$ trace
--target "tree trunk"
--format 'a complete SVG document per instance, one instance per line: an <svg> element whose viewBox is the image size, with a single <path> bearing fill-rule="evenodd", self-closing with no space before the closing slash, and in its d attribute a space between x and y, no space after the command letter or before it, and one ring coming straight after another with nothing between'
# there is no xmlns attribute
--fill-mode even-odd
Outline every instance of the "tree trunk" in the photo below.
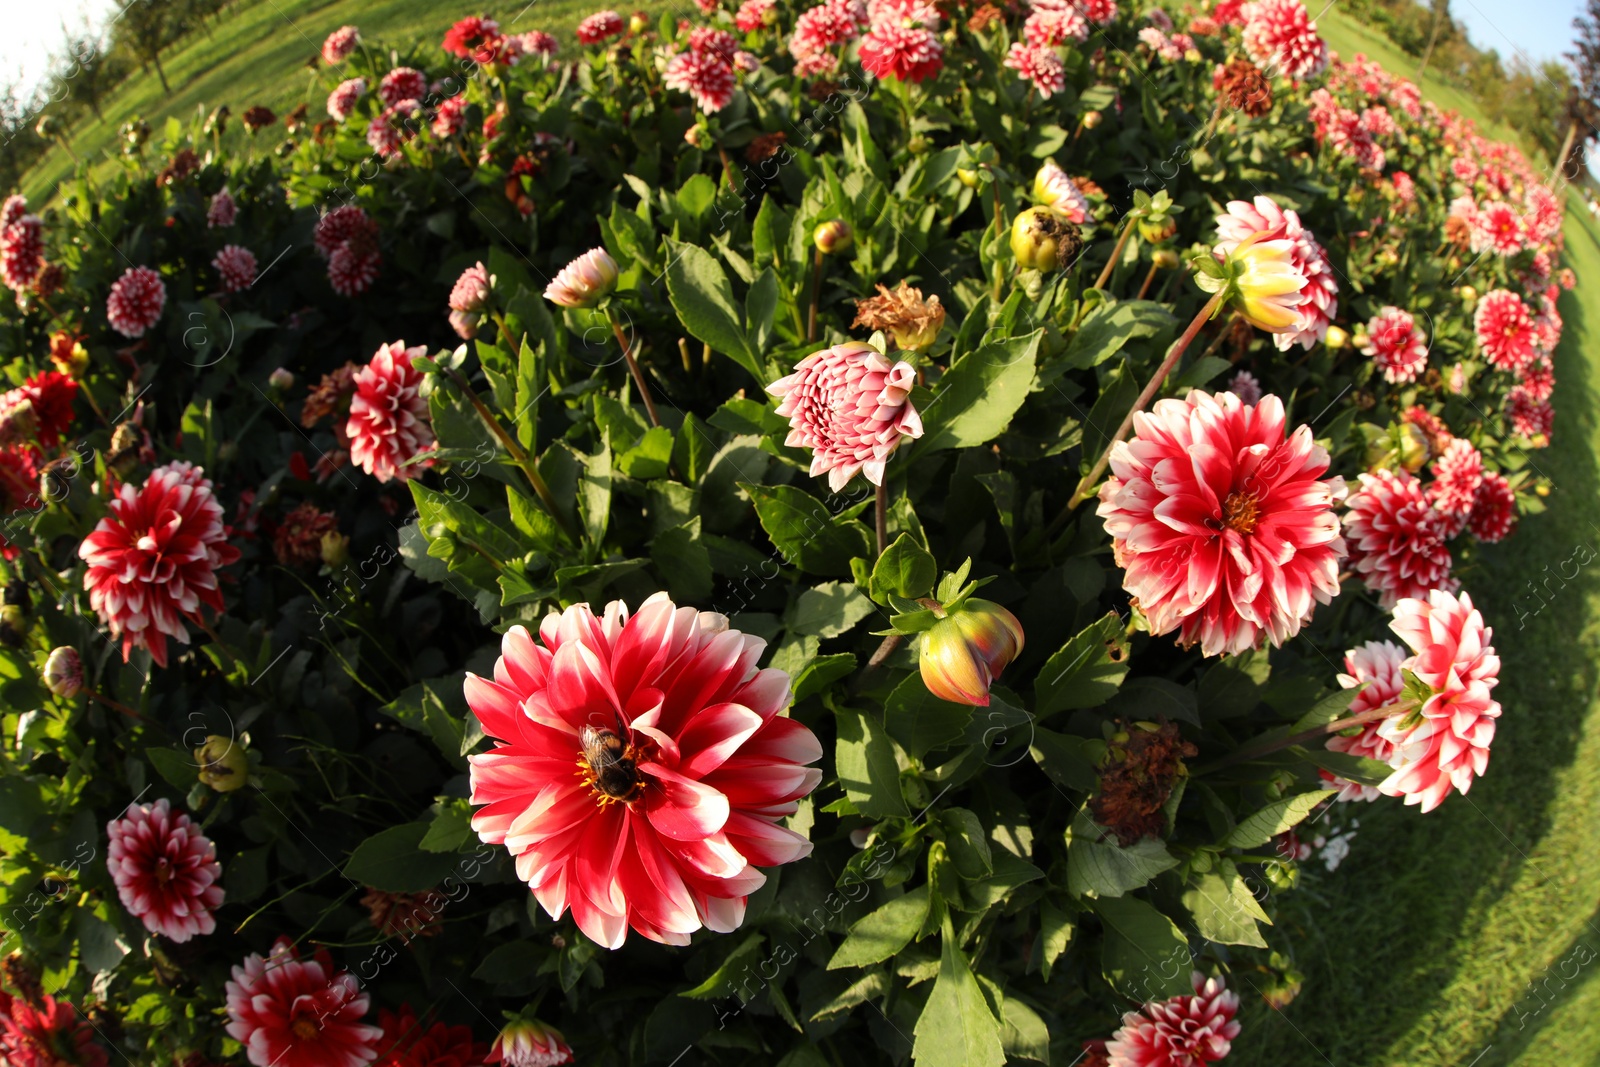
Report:
<svg viewBox="0 0 1600 1067"><path fill-rule="evenodd" d="M156 69L164 91L169 94L172 92L171 88L162 66L159 54L159 49L152 52L151 57Z"/></svg>
<svg viewBox="0 0 1600 1067"><path fill-rule="evenodd" d="M1569 180L1567 174L1572 151L1579 127L1579 122L1575 118L1571 122L1564 142L1556 160L1556 166L1558 170L1558 179L1559 183L1565 183Z"/></svg>
<svg viewBox="0 0 1600 1067"><path fill-rule="evenodd" d="M1422 85L1427 67L1438 37L1442 11L1445 6L1440 0L1435 0L1433 7L1433 21L1429 39L1419 69L1417 79L1418 87Z"/></svg>

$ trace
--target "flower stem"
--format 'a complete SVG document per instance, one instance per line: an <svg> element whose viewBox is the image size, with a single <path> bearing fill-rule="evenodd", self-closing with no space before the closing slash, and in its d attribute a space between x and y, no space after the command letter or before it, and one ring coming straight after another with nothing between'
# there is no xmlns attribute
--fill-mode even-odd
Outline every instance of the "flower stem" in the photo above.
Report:
<svg viewBox="0 0 1600 1067"><path fill-rule="evenodd" d="M869 679L898 648L905 640L905 636L898 633L887 635L859 673L850 687L852 691L858 691L864 687Z"/></svg>
<svg viewBox="0 0 1600 1067"><path fill-rule="evenodd" d="M105 696L91 689L84 689L85 695L98 702L138 721L144 721L144 717L138 712L116 700Z"/></svg>
<svg viewBox="0 0 1600 1067"><path fill-rule="evenodd" d="M885 550L887 541L887 506L888 492L886 483L881 483L876 486L875 501L875 534L877 554L881 557Z"/></svg>
<svg viewBox="0 0 1600 1067"><path fill-rule="evenodd" d="M1146 296L1158 271L1157 265L1153 261L1139 290L1136 299L1143 300Z"/></svg>
<svg viewBox="0 0 1600 1067"><path fill-rule="evenodd" d="M622 329L621 324L612 309L608 307L606 312L616 339L622 350L626 364L640 393L652 427L660 427L660 422L651 392L645 380L640 367L632 353L632 345Z"/></svg>
<svg viewBox="0 0 1600 1067"><path fill-rule="evenodd" d="M445 367L446 372L472 405L491 432L512 457L514 461L524 473L549 514L568 537L576 543L580 540L557 506L554 496L529 454L501 425L496 417L458 371Z"/></svg>
<svg viewBox="0 0 1600 1067"><path fill-rule="evenodd" d="M998 181L991 168L985 165L990 177L990 184L992 189L996 235L994 278L992 301L997 307L1000 303L1005 273L1002 263L1004 232L1005 225Z"/></svg>
<svg viewBox="0 0 1600 1067"><path fill-rule="evenodd" d="M1117 263L1121 257L1127 241L1132 232L1135 216L1131 210L1124 220L1121 231L1113 251L1110 257L1099 275L1093 288L1104 289Z"/></svg>
<svg viewBox="0 0 1600 1067"><path fill-rule="evenodd" d="M1189 771L1192 776L1210 773L1223 768L1256 759L1290 747L1338 733L1350 728L1411 711L1418 706L1418 701L1411 699L1369 710L1277 739L1243 746L1227 756Z"/></svg>
<svg viewBox="0 0 1600 1067"><path fill-rule="evenodd" d="M1135 414L1144 409L1155 395L1203 325L1221 304L1228 291L1224 288L1212 297L1195 317L1183 334L1169 351L1165 359L1142 391L1088 475L1083 478L1066 507L1051 525L1048 532L1053 535L1075 508L1090 495L1090 491L1107 467L1112 448L1128 434Z"/></svg>
<svg viewBox="0 0 1600 1067"><path fill-rule="evenodd" d="M820 293L824 268L824 257L822 251L819 247L814 253L813 280L811 299L808 312L806 332L806 341L810 343L816 341L817 329L817 319L820 300Z"/></svg>

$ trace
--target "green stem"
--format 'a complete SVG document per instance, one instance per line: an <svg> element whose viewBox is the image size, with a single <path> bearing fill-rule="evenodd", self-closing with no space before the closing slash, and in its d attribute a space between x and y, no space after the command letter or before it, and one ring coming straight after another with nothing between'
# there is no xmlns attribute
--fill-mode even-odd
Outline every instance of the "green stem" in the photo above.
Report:
<svg viewBox="0 0 1600 1067"><path fill-rule="evenodd" d="M1353 715L1274 740L1255 743L1241 747L1229 755L1190 771L1191 776L1198 776L1274 753L1293 746L1320 739L1377 720L1403 714L1416 708L1419 702L1413 699L1408 699Z"/></svg>
<svg viewBox="0 0 1600 1067"><path fill-rule="evenodd" d="M877 554L881 557L885 550L887 542L887 531L886 527L888 490L886 483L881 483L876 487L875 500L875 533Z"/></svg>
<svg viewBox="0 0 1600 1067"><path fill-rule="evenodd" d="M481 419L523 472L554 521L575 544L579 539L558 508L553 494L526 450L503 428L494 414L470 386L459 372L450 368L444 369L479 415Z"/></svg>
<svg viewBox="0 0 1600 1067"><path fill-rule="evenodd" d="M817 322L824 265L824 257L821 249L817 248L814 253L813 276L813 285L807 320L806 333L806 339L808 343L815 341L817 333Z"/></svg>

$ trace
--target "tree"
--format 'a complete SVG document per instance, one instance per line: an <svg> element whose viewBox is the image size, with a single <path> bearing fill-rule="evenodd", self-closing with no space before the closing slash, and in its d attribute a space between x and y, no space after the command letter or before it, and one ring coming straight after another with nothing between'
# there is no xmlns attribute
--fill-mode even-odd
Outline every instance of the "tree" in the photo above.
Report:
<svg viewBox="0 0 1600 1067"><path fill-rule="evenodd" d="M1566 100L1568 131L1557 161L1563 180L1569 180L1581 171L1585 149L1588 142L1600 136L1600 0L1588 0L1586 15L1575 17L1573 24L1577 32L1573 50L1565 55L1573 69L1573 81Z"/></svg>
<svg viewBox="0 0 1600 1067"><path fill-rule="evenodd" d="M170 94L171 88L161 63L160 53L168 42L169 19L172 13L171 0L133 0L124 10L121 21L129 46L142 61L155 67L164 90Z"/></svg>
<svg viewBox="0 0 1600 1067"><path fill-rule="evenodd" d="M1418 83L1422 82L1439 36L1442 23L1450 27L1452 23L1449 12L1449 0L1433 0L1432 9L1432 23L1427 44L1422 57L1417 79Z"/></svg>
<svg viewBox="0 0 1600 1067"><path fill-rule="evenodd" d="M52 99L69 101L92 110L97 117L104 119L100 105L107 91L118 79L122 66L107 50L105 41L89 30L67 35L63 52L57 59L52 75Z"/></svg>

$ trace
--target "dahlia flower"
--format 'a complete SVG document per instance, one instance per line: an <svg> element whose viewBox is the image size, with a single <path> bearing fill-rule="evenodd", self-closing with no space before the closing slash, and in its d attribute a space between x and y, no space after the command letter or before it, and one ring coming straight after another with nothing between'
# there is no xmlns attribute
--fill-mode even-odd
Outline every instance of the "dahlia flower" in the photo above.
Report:
<svg viewBox="0 0 1600 1067"><path fill-rule="evenodd" d="M322 58L330 65L339 65L355 50L359 42L359 32L356 26L345 25L329 34L322 47Z"/></svg>
<svg viewBox="0 0 1600 1067"><path fill-rule="evenodd" d="M1065 88L1065 68L1060 56L1050 47L1032 47L1018 41L1012 45L1004 62L1005 66L1016 71L1020 78L1031 83L1042 99L1048 99Z"/></svg>
<svg viewBox="0 0 1600 1067"><path fill-rule="evenodd" d="M11 194L0 205L0 232L22 218L27 214L25 197L19 194Z"/></svg>
<svg viewBox="0 0 1600 1067"><path fill-rule="evenodd" d="M289 938L280 936L266 958L254 953L232 969L233 978L224 985L229 1021L225 1031L243 1044L246 1057L254 1067L367 1067L376 1058L383 1029L360 1022L369 1009L369 997L349 971L335 971L327 950L318 950L310 960L302 960Z"/></svg>
<svg viewBox="0 0 1600 1067"><path fill-rule="evenodd" d="M1276 335L1292 335L1302 323L1300 308L1307 300L1307 278L1298 264L1294 243L1286 238L1270 239L1250 238L1223 251L1224 245L1216 245L1215 252L1225 263L1225 275L1217 276L1205 271L1196 272L1195 283L1203 290L1214 294L1227 290L1239 314L1252 325Z"/></svg>
<svg viewBox="0 0 1600 1067"><path fill-rule="evenodd" d="M712 27L701 26L693 28L690 32L688 46L690 51L710 54L730 62L739 50L737 37L727 31Z"/></svg>
<svg viewBox="0 0 1600 1067"><path fill-rule="evenodd" d="M1405 683L1401 668L1407 654L1404 649L1390 641L1369 641L1363 645L1347 651L1344 658L1345 673L1339 674L1337 679L1342 689L1360 688L1349 707L1349 714L1354 715L1391 705L1400 698ZM1388 763L1394 746L1379 735L1380 720L1360 724L1350 735L1338 734L1327 739L1326 748L1332 750ZM1363 785L1325 772L1323 776L1340 789L1338 801L1375 800L1381 795L1376 787Z"/></svg>
<svg viewBox="0 0 1600 1067"><path fill-rule="evenodd" d="M405 1004L398 1013L380 1008L377 1022L383 1034L375 1044L379 1055L370 1067L481 1067L489 1053L489 1046L476 1040L470 1027L436 1022L426 1027L418 1020L410 1004Z"/></svg>
<svg viewBox="0 0 1600 1067"><path fill-rule="evenodd" d="M1506 400L1505 414L1515 433L1523 437L1537 440L1548 437L1553 429L1554 410L1549 401L1539 402L1525 387L1518 385L1509 390Z"/></svg>
<svg viewBox="0 0 1600 1067"><path fill-rule="evenodd" d="M928 347L936 340L947 314L937 295L925 299L921 291L902 280L893 291L881 284L877 285L879 296L857 301L857 311L851 327L886 331L901 350L918 350Z"/></svg>
<svg viewBox="0 0 1600 1067"><path fill-rule="evenodd" d="M1020 623L1010 611L995 602L973 598L921 635L918 642L919 670L924 684L932 695L949 702L986 707L990 705L990 687L1003 671L1021 652L1024 646L1024 633Z"/></svg>
<svg viewBox="0 0 1600 1067"><path fill-rule="evenodd" d="M225 187L210 198L207 209L207 228L227 227L234 224L237 214L237 205L230 191Z"/></svg>
<svg viewBox="0 0 1600 1067"><path fill-rule="evenodd" d="M36 215L25 215L0 230L0 278L8 288L18 292L28 291L44 265L44 233L42 220Z"/></svg>
<svg viewBox="0 0 1600 1067"><path fill-rule="evenodd" d="M1315 602L1326 604L1339 592L1338 569L1347 551L1332 507L1345 496L1342 478L1323 479L1330 459L1305 425L1286 436L1283 402L1271 394L1249 407L1233 394L1192 390L1185 399L1159 399L1150 411L1135 413L1133 438L1114 444L1109 458L1113 475L1100 487L1098 512L1111 536L1117 563L1125 569L1124 588L1136 597L1154 635L1179 630L1184 647L1199 643L1205 656L1239 652L1258 647L1264 638L1277 647L1310 619Z"/></svg>
<svg viewBox="0 0 1600 1067"><path fill-rule="evenodd" d="M920 82L937 74L943 67L943 46L937 33L941 18L936 9L922 0L877 0L869 9L873 20L858 49L858 59L866 72L879 79L892 77L901 81Z"/></svg>
<svg viewBox="0 0 1600 1067"><path fill-rule="evenodd" d="M576 30L576 36L579 42L586 45L593 45L615 36L620 36L624 30L624 23L617 11L605 10L590 15L581 21Z"/></svg>
<svg viewBox="0 0 1600 1067"><path fill-rule="evenodd" d="M1254 237L1258 243L1286 240L1292 243L1291 263L1305 279L1301 301L1296 307L1297 319L1292 328L1282 332L1274 331L1274 345L1283 352L1297 342L1308 349L1324 337L1332 319L1337 313L1338 286L1326 255L1314 236L1304 228L1297 213L1291 209L1283 209L1265 195L1255 197L1253 202L1231 201L1225 213L1217 217L1218 242L1215 251L1228 256Z"/></svg>
<svg viewBox="0 0 1600 1067"><path fill-rule="evenodd" d="M167 666L166 642L169 637L185 645L190 641L182 620L201 621L201 604L221 614L225 604L215 576L216 569L236 561L241 553L227 540L221 509L202 470L182 461L154 469L140 489L124 483L109 504L108 513L82 543L78 554L89 565L84 580L93 607L115 636L121 636L125 662L135 646L147 649L156 665Z"/></svg>
<svg viewBox="0 0 1600 1067"><path fill-rule="evenodd" d="M663 80L666 87L688 93L702 112L711 113L719 111L731 102L735 87L735 73L730 61L711 51L688 50L673 57L665 69Z"/></svg>
<svg viewBox="0 0 1600 1067"><path fill-rule="evenodd" d="M41 681L53 695L69 699L81 693L85 684L81 659L76 650L69 646L59 646L50 652L41 674Z"/></svg>
<svg viewBox="0 0 1600 1067"><path fill-rule="evenodd" d="M1096 25L1105 25L1115 20L1118 13L1118 6L1115 0L1066 0L1067 4L1083 15L1087 20Z"/></svg>
<svg viewBox="0 0 1600 1067"><path fill-rule="evenodd" d="M1105 1045L1109 1067L1199 1067L1226 1058L1241 1028L1234 1018L1239 1006L1238 994L1226 991L1222 978L1206 978L1197 971L1192 973L1193 995L1184 994L1159 1002L1149 1002L1139 1011L1124 1014L1121 1026Z"/></svg>
<svg viewBox="0 0 1600 1067"><path fill-rule="evenodd" d="M1477 540L1488 543L1498 542L1511 533L1517 522L1517 510L1515 493L1507 479L1495 472L1485 470L1468 519L1467 528Z"/></svg>
<svg viewBox="0 0 1600 1067"><path fill-rule="evenodd" d="M616 949L630 929L659 943L684 944L701 927L727 933L741 925L747 896L766 881L758 866L777 866L810 854L810 842L779 824L820 781L822 771L804 766L821 758L822 748L809 728L779 713L790 701L789 677L782 670L755 668L766 641L730 629L725 616L678 607L657 592L631 618L623 601L611 602L600 619L583 603L545 617L537 643L521 625L506 632L493 680L468 674L464 692L495 749L471 757L471 801L482 806L471 821L484 843L505 845L515 858L517 871L552 918L571 910L579 928L597 943Z"/></svg>
<svg viewBox="0 0 1600 1067"><path fill-rule="evenodd" d="M1234 375L1228 386L1228 391L1239 397L1242 403L1249 406L1253 406L1259 402L1263 395L1263 391L1259 381L1250 371L1242 369Z"/></svg>
<svg viewBox="0 0 1600 1067"><path fill-rule="evenodd" d="M413 366L413 359L426 355L426 345L407 348L402 340L379 347L372 360L355 375L349 418L344 426L353 462L381 481L408 480L418 472L408 462L432 447L434 440L427 403L419 394L423 373Z"/></svg>
<svg viewBox="0 0 1600 1067"><path fill-rule="evenodd" d="M212 266L219 274L223 289L228 292L238 292L249 288L255 282L258 266L256 258L250 250L237 244L230 244L223 247L213 259Z"/></svg>
<svg viewBox="0 0 1600 1067"><path fill-rule="evenodd" d="M73 405L79 389L78 382L56 369L40 372L27 379L16 392L29 402L35 423L35 433L39 444L50 449L56 448L74 420Z"/></svg>
<svg viewBox="0 0 1600 1067"><path fill-rule="evenodd" d="M1505 289L1497 289L1487 293L1480 299L1474 315L1476 337L1486 359L1497 368L1514 372L1520 371L1536 357L1535 327L1530 310L1519 296Z"/></svg>
<svg viewBox="0 0 1600 1067"><path fill-rule="evenodd" d="M487 63L494 59L497 45L502 39L498 22L492 18L473 16L468 16L456 22L445 34L440 47L459 58L470 58L479 63Z"/></svg>
<svg viewBox="0 0 1600 1067"><path fill-rule="evenodd" d="M304 566L321 561L321 546L324 535L338 530L337 517L316 507L313 503L303 502L290 511L273 533L274 554L280 564L287 567Z"/></svg>
<svg viewBox="0 0 1600 1067"><path fill-rule="evenodd" d="M776 413L789 419L791 427L784 444L813 450L810 474L814 477L827 473L831 490L838 492L859 473L874 485L882 485L887 460L904 439L923 436L922 420L908 398L916 377L912 365L903 361L892 363L883 353L863 342L846 342L802 358L791 373L768 386L767 391L781 399Z"/></svg>
<svg viewBox="0 0 1600 1067"><path fill-rule="evenodd" d="M619 268L614 259L602 248L594 248L568 263L547 286L543 294L545 298L562 307L575 308L591 307L610 293L616 284Z"/></svg>
<svg viewBox="0 0 1600 1067"><path fill-rule="evenodd" d="M326 104L327 113L337 122L343 123L353 111L357 103L367 90L366 80L360 76L342 81L329 95Z"/></svg>
<svg viewBox="0 0 1600 1067"><path fill-rule="evenodd" d="M441 102L435 113L430 125L431 131L436 138L443 139L453 136L464 129L469 102L464 96L458 95L447 98Z"/></svg>
<svg viewBox="0 0 1600 1067"><path fill-rule="evenodd" d="M0 991L0 1061L11 1067L107 1067L108 1057L105 1049L94 1041L94 1028L85 1020L80 1020L72 1005L41 993L35 1007L23 999Z"/></svg>
<svg viewBox="0 0 1600 1067"><path fill-rule="evenodd" d="M382 256L369 241L352 240L336 249L328 259L328 276L331 288L341 296L354 296L366 291L377 278Z"/></svg>
<svg viewBox="0 0 1600 1067"><path fill-rule="evenodd" d="M552 34L538 30L532 30L510 39L516 43L522 54L536 56L547 60L559 51L559 42Z"/></svg>
<svg viewBox="0 0 1600 1067"><path fill-rule="evenodd" d="M1069 5L1058 8L1037 7L1025 21L1023 29L1026 43L1036 49L1052 48L1086 41L1089 35L1089 26L1080 13Z"/></svg>
<svg viewBox="0 0 1600 1067"><path fill-rule="evenodd" d="M1501 706L1490 694L1498 680L1499 661L1490 642L1493 635L1465 593L1457 594L1435 589L1424 599L1402 599L1395 607L1391 629L1416 653L1403 665L1430 693L1419 708L1408 714L1385 719L1380 731L1395 747L1395 771L1377 788L1387 796L1404 796L1407 805L1420 805L1422 812L1433 811L1452 790L1466 795L1474 779L1485 772Z"/></svg>
<svg viewBox="0 0 1600 1067"><path fill-rule="evenodd" d="M825 2L802 13L797 19L788 47L796 62L796 74L807 75L829 72L836 68L839 57L831 50L854 39L869 24L864 0L825 0Z"/></svg>
<svg viewBox="0 0 1600 1067"><path fill-rule="evenodd" d="M744 0L735 14L735 25L741 32L750 33L776 22L776 0Z"/></svg>
<svg viewBox="0 0 1600 1067"><path fill-rule="evenodd" d="M108 867L123 906L152 932L178 943L215 932L214 910L223 903L224 891L219 883L222 872L213 843L199 831L185 812L172 812L168 799L162 798L153 805L130 805L122 816L108 823Z"/></svg>
<svg viewBox="0 0 1600 1067"><path fill-rule="evenodd" d="M1395 306L1385 306L1367 323L1367 338L1360 351L1374 359L1387 382L1398 384L1416 381L1427 363L1428 345L1426 334L1416 326L1414 316Z"/></svg>
<svg viewBox="0 0 1600 1067"><path fill-rule="evenodd" d="M1493 201L1480 207L1475 213L1472 249L1476 252L1491 252L1500 256L1514 256L1523 249L1525 238L1525 230L1521 216L1512 205L1503 201Z"/></svg>
<svg viewBox="0 0 1600 1067"><path fill-rule="evenodd" d="M574 1062L574 1057L561 1032L536 1020L519 1019L507 1025L497 1036L490 1054L484 1062L490 1064L502 1064L506 1067L553 1067Z"/></svg>
<svg viewBox="0 0 1600 1067"><path fill-rule="evenodd" d="M125 337L136 338L144 335L160 318L166 302L166 287L159 274L151 268L140 266L128 269L112 286L107 299L107 315L110 326Z"/></svg>
<svg viewBox="0 0 1600 1067"><path fill-rule="evenodd" d="M1481 453L1465 438L1456 438L1449 443L1431 468L1434 480L1428 487L1428 498L1432 506L1444 515L1460 517L1463 521L1472 508L1483 479L1483 467Z"/></svg>
<svg viewBox="0 0 1600 1067"><path fill-rule="evenodd" d="M449 319L457 334L464 339L470 339L476 335L478 322L489 307L491 296L491 279L484 264L480 261L463 271L454 284L448 302L450 309Z"/></svg>
<svg viewBox="0 0 1600 1067"><path fill-rule="evenodd" d="M1265 66L1275 67L1291 79L1302 80L1319 75L1329 64L1329 48L1317 32L1316 25L1310 18L1302 0L1258 0L1244 5L1242 11L1245 23L1241 38L1245 48L1257 62Z"/></svg>
<svg viewBox="0 0 1600 1067"><path fill-rule="evenodd" d="M1269 80L1263 71L1248 59L1236 56L1225 66L1216 67L1213 76L1213 87L1227 106L1255 119L1269 113L1273 105L1273 97Z"/></svg>
<svg viewBox="0 0 1600 1067"><path fill-rule="evenodd" d="M378 95L385 106L393 106L405 100L420 100L428 94L428 83L424 72L408 67L399 67L390 71L381 79L378 89Z"/></svg>
<svg viewBox="0 0 1600 1067"><path fill-rule="evenodd" d="M1420 482L1407 471L1380 470L1359 475L1359 490L1350 495L1344 523L1353 569L1378 596L1380 604L1387 610L1402 598L1426 595L1431 589L1455 587L1449 576L1453 560L1446 544L1444 517L1430 504Z"/></svg>

